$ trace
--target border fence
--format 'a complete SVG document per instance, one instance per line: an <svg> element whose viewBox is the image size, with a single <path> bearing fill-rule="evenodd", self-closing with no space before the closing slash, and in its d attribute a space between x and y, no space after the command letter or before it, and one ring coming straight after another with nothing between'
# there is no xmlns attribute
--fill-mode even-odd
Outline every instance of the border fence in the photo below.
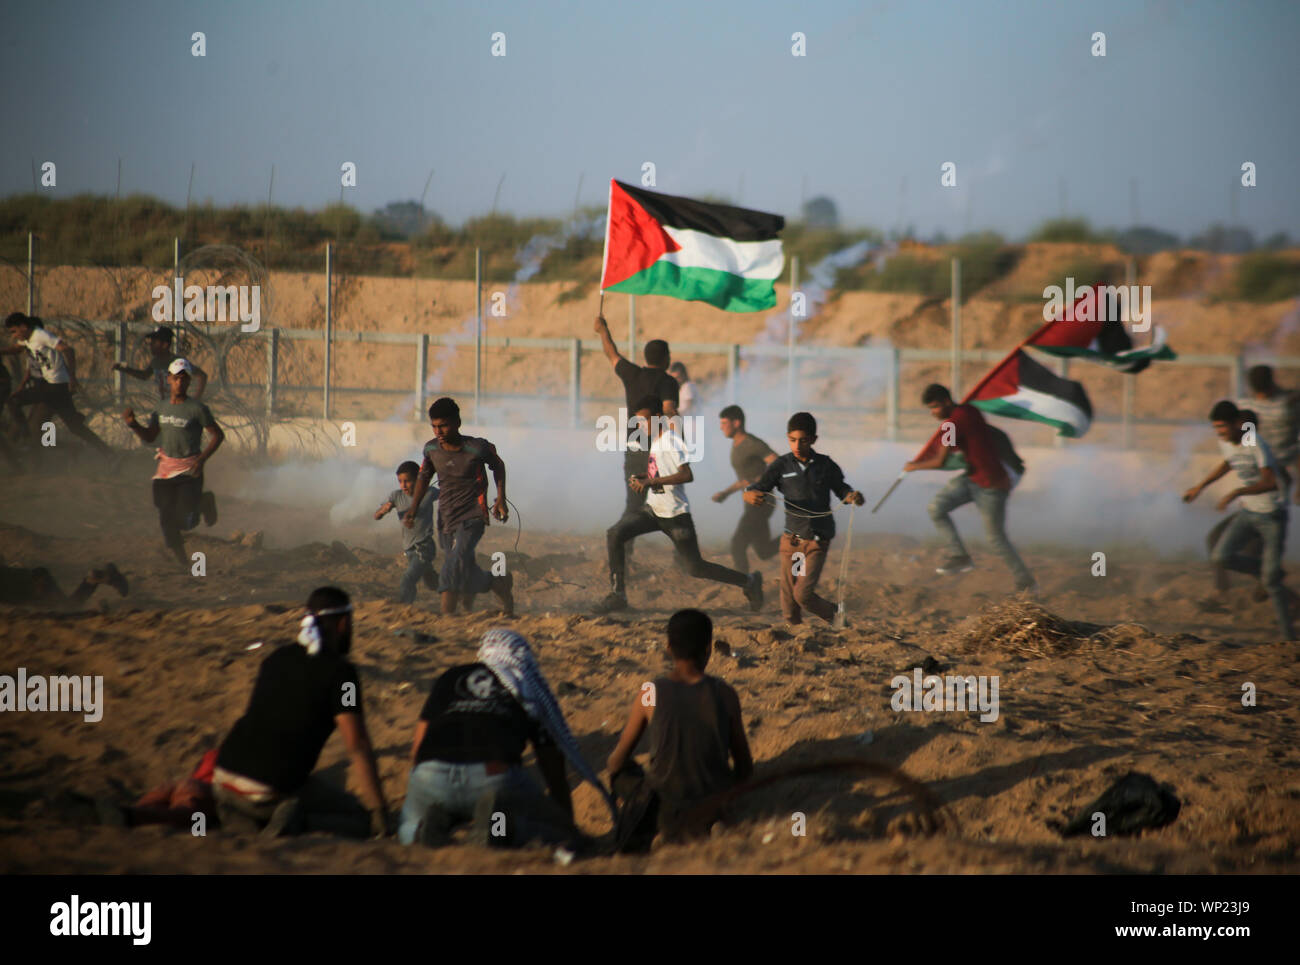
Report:
<svg viewBox="0 0 1300 965"><path fill-rule="evenodd" d="M481 263L476 251L476 331L440 334L339 329L335 323L332 245L325 245L324 325L320 328L269 327L236 336L237 321L220 341L240 345L238 372L222 378L222 389L237 393L243 406L268 422L317 414L325 419L363 418L357 397L409 399L405 416L420 419L429 398L448 394L468 401L466 420L476 421L493 406L523 402L528 423L573 429L592 425L595 411L605 413L623 402L620 396L585 393L584 370L593 354L604 369L600 342L595 339L484 336ZM951 344L947 349L798 344L792 322L785 343L672 342L674 357L713 357L725 373L726 401L741 401L747 410L780 418L802 406L838 416L846 430L868 439L897 440L932 429L926 410L902 402L903 377L921 366L948 382L958 397L972 366L988 367L1005 358L1006 350L962 348L961 262L952 259ZM546 393L488 388L483 379L484 349L549 358L556 377L541 380L558 389L567 358L567 391ZM1094 415L1094 424L1118 427L1121 448L1133 448L1138 428L1204 427L1204 419L1137 414L1136 375L1105 371L1107 393L1117 387L1119 406ZM97 348L110 350L114 361L126 363L154 322L111 320L78 321L81 330L101 334ZM1221 391L1233 398L1244 396L1246 356L1242 354L1184 354L1156 365L1222 370ZM382 384L346 384L336 379L339 351L350 345L390 347L374 366L383 370ZM446 385L430 349L473 351L472 384ZM855 404L831 403L837 393L825 386L837 366L867 375L868 390L851 392ZM113 403L121 405L130 393L121 373L88 373L82 381L104 388ZM27 253L27 311L35 314L36 239L29 234ZM637 344L635 297L629 296L626 348L627 357L635 359ZM1300 369L1300 357L1259 357L1253 352L1250 361L1267 361L1280 368ZM184 274L179 238L173 249L174 275ZM259 353L265 360L264 381L238 381L255 377ZM791 292L798 291L798 258L791 263ZM309 354L285 364L297 344L302 344ZM1070 360L1054 360L1058 373L1070 376ZM1136 264L1130 260L1126 282L1136 283ZM301 380L313 370L321 371L320 382ZM1095 382L1102 367L1089 365L1089 379ZM743 379L746 398L736 399ZM750 378L756 371L762 375L757 384Z"/></svg>

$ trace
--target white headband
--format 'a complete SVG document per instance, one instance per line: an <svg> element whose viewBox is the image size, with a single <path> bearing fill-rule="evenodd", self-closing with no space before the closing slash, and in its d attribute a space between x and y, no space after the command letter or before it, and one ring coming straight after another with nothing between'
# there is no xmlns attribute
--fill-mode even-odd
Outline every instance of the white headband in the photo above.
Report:
<svg viewBox="0 0 1300 965"><path fill-rule="evenodd" d="M304 616L300 624L300 632L297 638L297 642L306 648L309 655L314 656L320 652L322 643L317 617L354 612L351 603L344 606L324 609L315 613L310 612Z"/></svg>

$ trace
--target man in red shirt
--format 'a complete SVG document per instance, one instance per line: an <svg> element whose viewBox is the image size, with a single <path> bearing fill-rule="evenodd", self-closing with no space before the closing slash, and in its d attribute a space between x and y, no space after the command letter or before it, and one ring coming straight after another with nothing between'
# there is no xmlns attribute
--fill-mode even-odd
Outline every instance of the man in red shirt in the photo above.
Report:
<svg viewBox="0 0 1300 965"><path fill-rule="evenodd" d="M979 410L968 404L955 404L947 388L933 383L923 391L922 400L936 419L943 423L938 451L930 458L907 463L903 471L941 469L948 458L960 451L967 464L967 471L953 479L938 493L929 506L930 517L949 543L949 558L935 570L941 574L965 572L974 568L974 564L963 544L949 515L955 509L970 502L975 503L984 520L989 542L1015 575L1017 591L1037 589L1034 579L1005 533L1006 503L1013 483L998 454L991 431Z"/></svg>

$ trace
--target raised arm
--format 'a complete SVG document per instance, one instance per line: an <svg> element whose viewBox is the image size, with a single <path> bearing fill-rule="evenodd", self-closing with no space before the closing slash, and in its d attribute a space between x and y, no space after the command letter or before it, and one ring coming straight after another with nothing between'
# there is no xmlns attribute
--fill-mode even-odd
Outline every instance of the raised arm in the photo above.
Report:
<svg viewBox="0 0 1300 965"><path fill-rule="evenodd" d="M153 442L159 434L159 427L156 422L152 422L147 426L143 426L138 423L133 409L129 408L122 413L124 421L128 428L143 442L147 444Z"/></svg>
<svg viewBox="0 0 1300 965"><path fill-rule="evenodd" d="M601 340L603 352L611 364L616 366L623 357L619 352L610 333L606 320L602 316L598 316L594 326L594 330Z"/></svg>

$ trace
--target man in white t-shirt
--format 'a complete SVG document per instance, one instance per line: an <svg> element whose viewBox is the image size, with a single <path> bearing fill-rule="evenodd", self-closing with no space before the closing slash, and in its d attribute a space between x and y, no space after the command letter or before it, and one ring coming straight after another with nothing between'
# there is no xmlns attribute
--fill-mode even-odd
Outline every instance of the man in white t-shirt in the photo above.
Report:
<svg viewBox="0 0 1300 965"><path fill-rule="evenodd" d="M688 501L683 486L694 479L689 463L689 453L683 440L673 429L670 418L662 415L662 401L656 396L646 396L636 403L636 416L642 432L650 439L648 473L630 476L628 484L633 490L646 492L645 507L639 512L626 514L606 532L611 586L611 593L594 608L597 614L627 609L625 545L638 536L658 531L672 539L678 565L691 576L742 587L752 611L759 611L763 601L761 573L755 572L747 577L741 572L702 559Z"/></svg>
<svg viewBox="0 0 1300 965"><path fill-rule="evenodd" d="M1250 574L1258 571L1270 598L1284 639L1294 640L1288 604L1288 592L1282 582L1282 561L1288 517L1286 495L1279 466L1267 443L1245 432L1241 412L1234 403L1226 400L1217 403L1211 411L1210 418L1218 438L1223 461L1199 484L1186 491L1183 498L1186 503L1195 500L1202 490L1231 471L1235 473L1241 485L1224 495L1216 505L1220 511L1226 510L1234 500L1240 499L1240 507L1211 552L1218 589L1226 589L1228 569ZM1239 552L1256 535L1263 545L1262 562Z"/></svg>
<svg viewBox="0 0 1300 965"><path fill-rule="evenodd" d="M4 324L7 332L16 343L14 347L0 350L0 354L19 354L25 351L33 364L29 365L26 375L9 402L15 406L44 405L62 420L72 433L102 453L110 453L110 449L86 424L86 418L74 407L71 394L78 389L75 352L62 338L47 331L40 319L15 312L7 316ZM39 377L32 370L39 367Z"/></svg>

